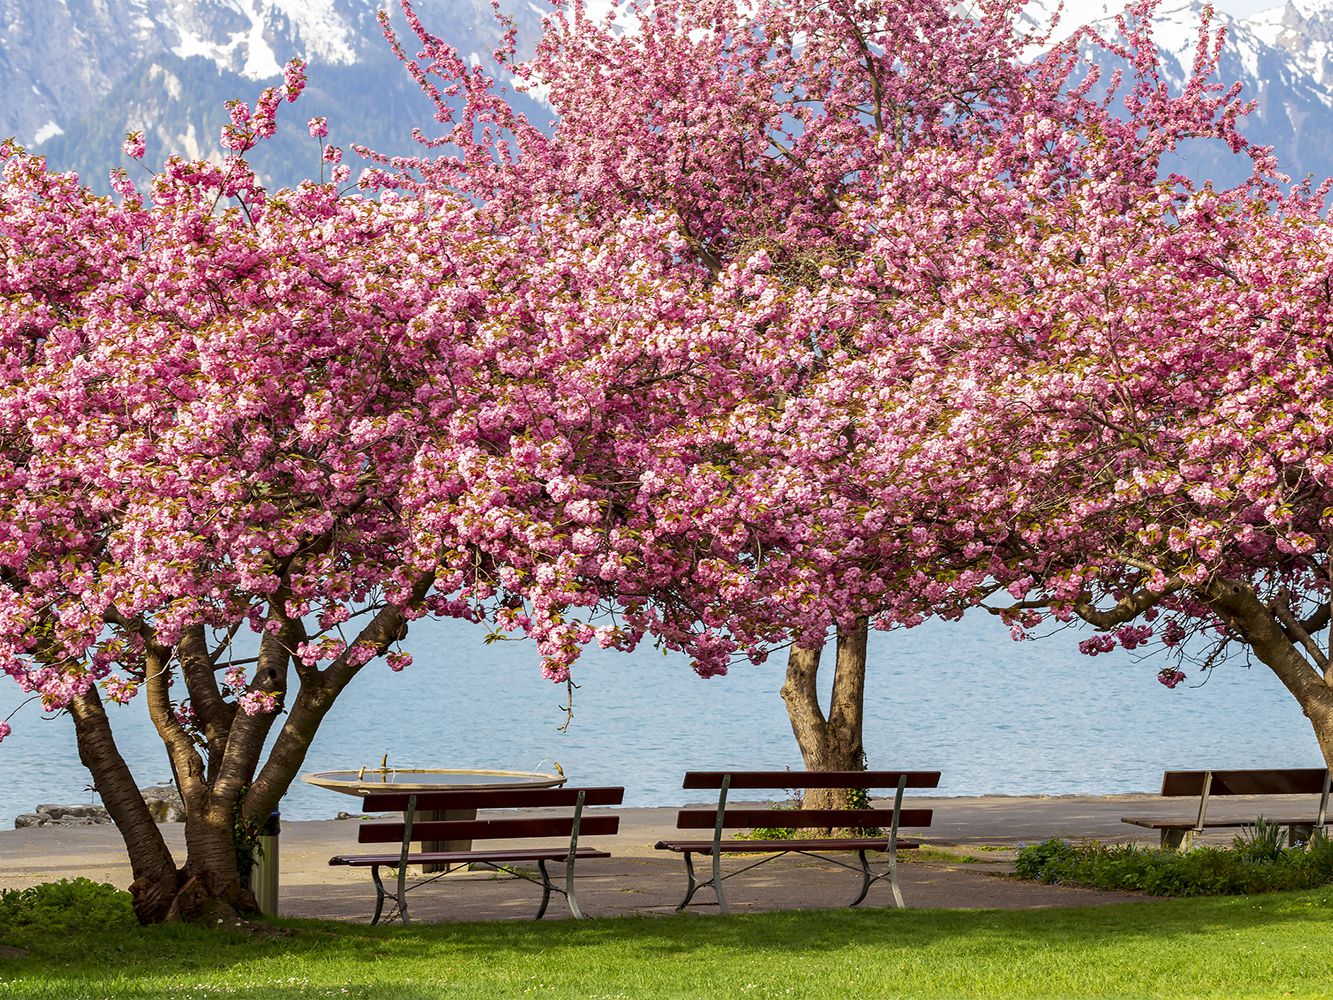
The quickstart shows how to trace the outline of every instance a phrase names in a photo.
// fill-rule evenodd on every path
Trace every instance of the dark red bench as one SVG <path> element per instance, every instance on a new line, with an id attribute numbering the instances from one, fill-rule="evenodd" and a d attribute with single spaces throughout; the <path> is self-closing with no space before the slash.
<path id="1" fill-rule="evenodd" d="M 1210 771 L 1168 771 L 1164 773 L 1161 795 L 1165 797 L 1197 797 L 1199 801 L 1194 818 L 1123 817 L 1122 822 L 1160 831 L 1160 846 L 1167 851 L 1189 845 L 1195 835 L 1209 828 L 1243 827 L 1252 824 L 1256 818 L 1211 820 L 1207 814 L 1210 798 L 1217 796 L 1256 796 L 1282 794 L 1319 795 L 1317 811 L 1310 815 L 1273 819 L 1269 822 L 1288 827 L 1290 841 L 1309 837 L 1313 830 L 1326 825 L 1330 790 L 1329 771 L 1324 768 L 1297 769 L 1214 770 Z"/>
<path id="2" fill-rule="evenodd" d="M 805 855 L 859 872 L 862 876 L 861 890 L 850 906 L 860 905 L 873 883 L 888 876 L 898 908 L 904 905 L 897 877 L 897 850 L 917 848 L 918 844 L 897 838 L 900 827 L 926 828 L 932 823 L 932 809 L 901 809 L 905 788 L 937 788 L 940 771 L 782 771 L 687 772 L 682 786 L 686 789 L 718 789 L 716 809 L 683 809 L 678 813 L 677 830 L 712 830 L 711 840 L 660 840 L 655 848 L 681 854 L 686 865 L 687 891 L 676 911 L 684 910 L 700 887 L 713 886 L 721 913 L 729 912 L 722 882 L 789 853 Z M 893 808 L 815 810 L 773 807 L 759 808 L 726 808 L 731 790 L 792 789 L 800 788 L 896 789 Z M 724 831 L 767 827 L 798 830 L 890 828 L 888 835 L 845 837 L 803 837 L 771 840 L 724 838 Z M 725 855 L 757 853 L 771 855 L 727 874 L 722 873 L 721 858 Z M 696 854 L 712 857 L 712 875 L 702 880 L 696 877 L 693 860 Z M 887 855 L 888 869 L 874 874 L 867 858 L 872 851 Z M 825 855 L 854 852 L 859 860 L 859 868 Z"/>
<path id="3" fill-rule="evenodd" d="M 611 857 L 607 852 L 580 845 L 581 837 L 613 835 L 618 831 L 619 815 L 605 813 L 585 814 L 585 807 L 620 805 L 624 789 L 619 787 L 565 788 L 458 791 L 419 793 L 377 793 L 364 797 L 364 812 L 403 812 L 402 820 L 363 823 L 358 829 L 359 844 L 400 844 L 397 852 L 338 855 L 329 860 L 331 866 L 369 867 L 377 895 L 373 923 L 379 923 L 386 898 L 393 900 L 404 925 L 409 923 L 406 893 L 440 879 L 451 865 L 479 865 L 542 886 L 543 895 L 535 920 L 545 915 L 552 891 L 565 895 L 574 918 L 584 917 L 574 893 L 575 861 Z M 414 820 L 418 812 L 485 810 L 529 810 L 544 807 L 569 808 L 568 814 L 488 816 L 476 819 Z M 410 850 L 413 841 L 455 842 L 531 840 L 561 838 L 559 844 L 485 849 Z M 409 883 L 406 869 L 413 865 L 445 866 L 445 870 Z M 564 865 L 564 887 L 552 882 L 547 865 L 554 861 Z M 396 870 L 396 892 L 386 887 L 379 871 L 383 868 Z M 514 868 L 513 864 L 537 862 L 540 879 Z"/>

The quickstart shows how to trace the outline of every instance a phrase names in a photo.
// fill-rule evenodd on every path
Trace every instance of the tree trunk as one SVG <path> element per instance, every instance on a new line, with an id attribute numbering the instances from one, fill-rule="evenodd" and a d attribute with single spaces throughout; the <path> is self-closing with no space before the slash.
<path id="1" fill-rule="evenodd" d="M 150 717 L 164 745 L 185 810 L 186 862 L 178 869 L 119 750 L 95 687 L 72 703 L 81 759 L 94 777 L 96 787 L 127 845 L 135 878 L 131 888 L 137 917 L 144 924 L 177 919 L 211 925 L 230 924 L 258 912 L 253 893 L 242 884 L 238 849 L 247 850 L 249 834 L 267 819 L 301 768 L 316 731 L 338 695 L 368 661 L 351 656 L 352 649 L 367 643 L 378 657 L 406 634 L 407 621 L 398 607 L 382 607 L 342 654 L 324 670 L 296 663 L 301 682 L 294 698 L 288 699 L 287 680 L 291 654 L 303 638 L 301 622 L 274 611 L 280 632 L 263 632 L 252 690 L 272 694 L 288 713 L 266 762 L 262 750 L 278 713 L 245 714 L 223 697 L 215 677 L 217 657 L 208 651 L 204 628 L 187 629 L 177 647 L 159 646 L 150 628 L 118 620 L 113 623 L 144 638 L 144 693 Z M 185 679 L 199 729 L 183 724 L 170 697 L 173 676 L 177 669 Z M 429 573 L 415 583 L 412 599 L 419 602 L 434 582 Z"/>
<path id="2" fill-rule="evenodd" d="M 74 721 L 80 759 L 93 776 L 95 787 L 124 840 L 131 864 L 133 881 L 130 887 L 136 916 L 144 925 L 165 920 L 177 893 L 180 879 L 173 857 L 153 819 L 131 773 L 115 743 L 106 712 L 94 687 L 71 701 L 69 708 Z"/>
<path id="3" fill-rule="evenodd" d="M 181 885 L 165 918 L 209 925 L 230 924 L 259 913 L 254 895 L 240 881 L 235 805 L 214 802 L 206 809 L 192 813 L 187 810 L 186 821 L 187 861 L 182 871 Z"/>
<path id="4" fill-rule="evenodd" d="M 1203 594 L 1209 605 L 1254 651 L 1256 656 L 1268 666 L 1295 698 L 1310 721 L 1327 767 L 1333 770 L 1333 665 L 1287 611 L 1285 624 L 1273 604 L 1262 602 L 1249 585 L 1222 580 L 1210 584 Z"/>
<path id="5" fill-rule="evenodd" d="M 793 646 L 790 652 L 785 683 L 781 690 L 795 737 L 807 770 L 829 770 L 852 771 L 866 769 L 862 734 L 868 619 L 860 618 L 850 630 L 839 627 L 833 688 L 827 716 L 820 705 L 817 679 L 822 650 Z M 849 803 L 848 789 L 806 789 L 802 800 L 804 808 L 847 808 Z"/>

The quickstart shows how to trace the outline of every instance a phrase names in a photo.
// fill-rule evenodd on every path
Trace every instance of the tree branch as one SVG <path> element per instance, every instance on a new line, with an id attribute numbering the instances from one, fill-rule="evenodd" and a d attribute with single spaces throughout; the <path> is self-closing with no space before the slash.
<path id="1" fill-rule="evenodd" d="M 1268 604 L 1290 641 L 1301 645 L 1319 667 L 1327 683 L 1333 684 L 1333 674 L 1328 657 L 1322 651 L 1290 609 L 1288 592 L 1282 591 Z"/>

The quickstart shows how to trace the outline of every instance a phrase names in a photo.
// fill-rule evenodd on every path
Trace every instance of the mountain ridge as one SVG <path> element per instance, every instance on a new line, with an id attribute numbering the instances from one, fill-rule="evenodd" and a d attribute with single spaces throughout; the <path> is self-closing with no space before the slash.
<path id="1" fill-rule="evenodd" d="M 103 191 L 110 168 L 129 165 L 118 151 L 125 131 L 146 128 L 151 161 L 173 151 L 192 156 L 217 156 L 225 99 L 247 99 L 276 79 L 284 62 L 294 54 L 307 60 L 310 85 L 297 109 L 280 112 L 280 136 L 254 157 L 257 170 L 271 183 L 290 184 L 319 172 L 318 147 L 293 120 L 326 115 L 333 143 L 360 142 L 390 154 L 414 151 L 411 128 L 433 129 L 433 108 L 391 53 L 375 18 L 380 7 L 389 7 L 405 43 L 410 37 L 396 4 L 381 0 L 0 0 L 0 92 L 19 97 L 0 103 L 0 137 L 14 135 L 58 169 L 72 169 Z M 1242 98 L 1256 101 L 1256 110 L 1241 128 L 1256 143 L 1273 146 L 1283 169 L 1294 177 L 1333 175 L 1333 0 L 1292 0 L 1245 18 L 1216 13 L 1213 25 L 1228 28 L 1219 77 L 1242 82 Z M 468 55 L 490 50 L 502 34 L 487 0 L 417 0 L 416 7 L 428 29 Z M 1203 4 L 1188 0 L 1159 8 L 1153 31 L 1169 81 L 1178 85 L 1189 75 Z M 1202 144 L 1180 154 L 1184 171 L 1228 183 L 1240 179 L 1240 165 L 1228 152 Z M 517 24 L 521 47 L 530 48 L 540 32 L 540 10 L 533 3 L 504 3 Z M 1031 29 L 1049 21 L 1055 1 L 1035 0 L 1025 8 L 1025 22 Z M 1113 4 L 1103 1 L 1090 7 L 1097 28 L 1113 30 Z M 518 94 L 517 101 L 535 122 L 550 119 L 550 109 Z M 1077 26 L 1067 15 L 1055 35 L 1066 38 Z"/>

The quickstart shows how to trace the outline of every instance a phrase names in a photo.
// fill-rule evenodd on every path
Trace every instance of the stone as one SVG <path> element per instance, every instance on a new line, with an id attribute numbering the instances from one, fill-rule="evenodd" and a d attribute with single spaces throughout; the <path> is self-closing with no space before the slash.
<path id="1" fill-rule="evenodd" d="M 15 829 L 35 827 L 99 825 L 111 823 L 111 818 L 103 807 L 89 804 L 43 804 L 38 806 L 36 812 L 18 815 L 15 820 Z"/>
<path id="2" fill-rule="evenodd" d="M 90 804 L 42 804 L 37 806 L 36 813 L 49 817 L 52 822 L 68 820 L 89 820 L 95 823 L 112 821 L 104 807 Z"/>
<path id="3" fill-rule="evenodd" d="M 158 785 L 141 788 L 140 791 L 155 822 L 160 823 L 184 822 L 185 812 L 180 795 L 173 785 Z"/>

